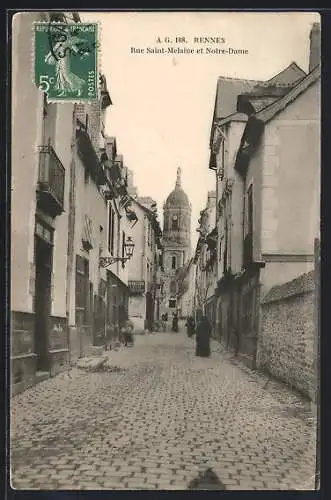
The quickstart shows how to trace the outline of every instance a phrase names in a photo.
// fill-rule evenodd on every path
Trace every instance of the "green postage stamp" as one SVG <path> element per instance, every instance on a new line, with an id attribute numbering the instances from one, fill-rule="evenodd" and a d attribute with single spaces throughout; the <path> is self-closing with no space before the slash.
<path id="1" fill-rule="evenodd" d="M 90 101 L 98 98 L 98 23 L 51 23 L 36 22 L 34 26 L 34 61 L 35 85 L 47 94 L 49 101 Z"/>

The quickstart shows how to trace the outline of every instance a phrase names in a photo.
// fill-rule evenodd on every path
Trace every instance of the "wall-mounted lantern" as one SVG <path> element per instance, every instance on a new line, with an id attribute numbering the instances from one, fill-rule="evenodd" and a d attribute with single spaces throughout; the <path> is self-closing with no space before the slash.
<path id="1" fill-rule="evenodd" d="M 130 259 L 133 255 L 135 245 L 131 237 L 128 237 L 125 242 L 124 244 L 124 248 L 125 256 L 121 257 L 100 257 L 99 262 L 100 267 L 107 267 L 111 265 L 116 262 L 120 262 L 119 261 L 123 263 Z"/>

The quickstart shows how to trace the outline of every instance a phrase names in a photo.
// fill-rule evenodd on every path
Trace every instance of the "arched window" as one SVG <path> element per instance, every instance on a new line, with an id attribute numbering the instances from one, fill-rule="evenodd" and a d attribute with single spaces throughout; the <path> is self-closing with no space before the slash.
<path id="1" fill-rule="evenodd" d="M 176 269 L 177 265 L 176 258 L 176 256 L 172 256 L 172 258 L 171 265 L 172 269 Z"/>

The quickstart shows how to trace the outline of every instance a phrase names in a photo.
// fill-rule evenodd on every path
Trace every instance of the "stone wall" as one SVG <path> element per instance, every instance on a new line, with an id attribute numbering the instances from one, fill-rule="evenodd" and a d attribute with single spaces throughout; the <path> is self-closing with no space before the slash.
<path id="1" fill-rule="evenodd" d="M 257 356 L 257 366 L 313 399 L 315 399 L 316 369 L 315 340 L 316 335 L 315 314 L 315 273 L 311 271 L 300 276 L 293 280 L 272 288 L 262 301 L 261 314 L 261 325 Z"/>

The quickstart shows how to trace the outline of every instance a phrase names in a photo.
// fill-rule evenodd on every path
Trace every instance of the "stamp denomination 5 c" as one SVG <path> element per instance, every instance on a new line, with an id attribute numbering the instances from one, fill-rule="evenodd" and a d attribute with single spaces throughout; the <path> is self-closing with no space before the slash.
<path id="1" fill-rule="evenodd" d="M 52 101 L 89 101 L 98 99 L 98 23 L 56 23 L 34 23 L 34 30 L 35 84 L 48 95 L 48 99 Z"/>

